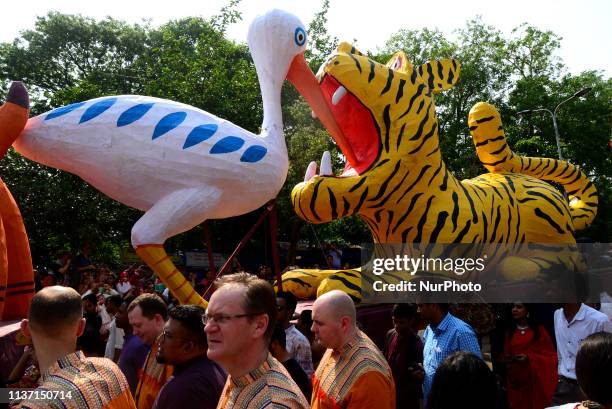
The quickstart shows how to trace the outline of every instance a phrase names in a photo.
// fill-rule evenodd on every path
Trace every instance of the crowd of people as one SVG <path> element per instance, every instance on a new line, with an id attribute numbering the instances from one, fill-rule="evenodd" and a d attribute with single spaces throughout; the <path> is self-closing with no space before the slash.
<path id="1" fill-rule="evenodd" d="M 32 341 L 10 375 L 9 387 L 37 388 L 42 391 L 64 392 L 52 398 L 13 401 L 14 408 L 48 407 L 167 408 L 368 408 L 445 409 L 449 408 L 540 409 L 555 405 L 560 408 L 612 408 L 612 319 L 593 307 L 579 302 L 565 304 L 550 317 L 554 328 L 548 328 L 530 304 L 515 302 L 511 307 L 511 325 L 504 329 L 502 351 L 491 354 L 482 354 L 483 338 L 446 303 L 396 304 L 390 312 L 391 327 L 382 345 L 376 345 L 358 321 L 354 301 L 342 291 L 332 291 L 317 298 L 311 308 L 296 314 L 297 301 L 293 293 L 275 292 L 263 269 L 256 274 L 239 273 L 199 279 L 193 274 L 185 274 L 201 293 L 212 283 L 207 311 L 192 305 L 180 305 L 145 266 L 131 266 L 119 274 L 94 266 L 85 251 L 77 260 L 61 255 L 55 269 L 41 280 L 41 289 L 34 296 L 27 321 L 22 322 L 22 332 Z"/>

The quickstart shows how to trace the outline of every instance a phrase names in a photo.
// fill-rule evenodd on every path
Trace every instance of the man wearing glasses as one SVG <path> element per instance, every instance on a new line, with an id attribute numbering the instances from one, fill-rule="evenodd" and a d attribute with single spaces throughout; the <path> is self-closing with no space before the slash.
<path id="1" fill-rule="evenodd" d="M 164 327 L 159 348 L 157 354 L 158 363 L 174 365 L 174 374 L 162 388 L 153 406 L 154 409 L 184 409 L 188 408 L 211 409 L 216 408 L 227 377 L 223 369 L 216 363 L 206 357 L 207 341 L 202 317 L 205 311 L 197 305 L 182 305 L 171 308 L 168 312 L 169 318 Z"/>
<path id="2" fill-rule="evenodd" d="M 275 294 L 270 284 L 250 274 L 239 273 L 221 277 L 215 281 L 216 290 L 211 297 L 204 320 L 208 343 L 207 356 L 221 365 L 229 374 L 217 408 L 228 409 L 259 409 L 265 407 L 285 407 L 295 409 L 310 408 L 299 388 L 281 364 L 267 350 L 275 324 L 277 311 Z"/>

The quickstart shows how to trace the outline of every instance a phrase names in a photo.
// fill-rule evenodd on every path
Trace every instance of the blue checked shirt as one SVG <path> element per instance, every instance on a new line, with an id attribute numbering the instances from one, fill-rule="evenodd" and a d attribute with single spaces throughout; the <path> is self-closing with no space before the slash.
<path id="1" fill-rule="evenodd" d="M 423 384 L 423 394 L 425 401 L 430 392 L 434 375 L 438 367 L 446 357 L 457 351 L 462 351 L 471 352 L 482 358 L 482 356 L 476 335 L 470 325 L 448 313 L 444 319 L 435 327 L 429 324 L 424 333 L 424 350 L 423 352 L 425 377 Z"/>

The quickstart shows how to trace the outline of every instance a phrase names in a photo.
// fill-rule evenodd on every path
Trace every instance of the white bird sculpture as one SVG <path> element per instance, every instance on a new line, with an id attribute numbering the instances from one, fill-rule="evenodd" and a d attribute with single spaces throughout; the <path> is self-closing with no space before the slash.
<path id="1" fill-rule="evenodd" d="M 261 134 L 256 135 L 202 110 L 181 103 L 150 97 L 129 95 L 103 97 L 62 107 L 30 119 L 24 131 L 14 143 L 15 149 L 24 156 L 39 163 L 74 173 L 113 199 L 146 212 L 132 228 L 131 241 L 138 255 L 147 263 L 181 303 L 206 305 L 206 301 L 195 292 L 166 254 L 163 244 L 167 238 L 188 230 L 207 219 L 219 219 L 247 213 L 258 208 L 277 195 L 285 181 L 288 168 L 287 148 L 284 139 L 280 96 L 283 81 L 288 78 L 313 107 L 326 107 L 317 82 L 303 58 L 307 36 L 304 26 L 296 16 L 275 9 L 251 22 L 247 42 L 256 67 L 263 101 L 264 115 Z M 338 130 L 329 112 L 317 111 L 318 116 L 328 129 Z"/>

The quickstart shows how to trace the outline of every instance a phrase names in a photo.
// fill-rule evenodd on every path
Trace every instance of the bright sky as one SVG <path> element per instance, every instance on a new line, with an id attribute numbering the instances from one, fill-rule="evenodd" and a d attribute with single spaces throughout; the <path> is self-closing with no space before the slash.
<path id="1" fill-rule="evenodd" d="M 604 75 L 612 76 L 612 0 L 507 0 L 502 2 L 493 0 L 439 0 L 435 1 L 393 0 L 371 1 L 330 0 L 328 28 L 332 34 L 343 40 L 352 41 L 356 38 L 358 47 L 363 50 L 373 49 L 384 44 L 390 35 L 401 29 L 437 28 L 449 35 L 454 29 L 464 27 L 466 21 L 480 14 L 486 24 L 492 25 L 507 34 L 522 22 L 526 22 L 543 30 L 551 30 L 563 38 L 559 55 L 573 74 L 589 69 L 604 70 Z M 4 2 L 0 15 L 0 42 L 12 41 L 22 29 L 33 28 L 36 16 L 43 16 L 50 10 L 102 19 L 107 16 L 133 23 L 148 19 L 156 26 L 169 20 L 189 16 L 208 17 L 217 13 L 230 0 L 173 0 L 169 1 L 151 0 L 106 0 L 98 1 L 76 0 L 27 0 L 23 3 L 16 1 Z M 282 8 L 295 14 L 307 25 L 321 6 L 322 0 L 242 0 L 239 7 L 244 20 L 228 28 L 230 38 L 244 42 L 248 25 L 252 18 L 270 8 Z"/>

